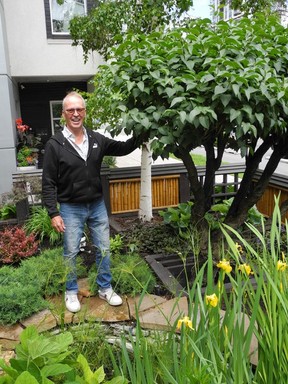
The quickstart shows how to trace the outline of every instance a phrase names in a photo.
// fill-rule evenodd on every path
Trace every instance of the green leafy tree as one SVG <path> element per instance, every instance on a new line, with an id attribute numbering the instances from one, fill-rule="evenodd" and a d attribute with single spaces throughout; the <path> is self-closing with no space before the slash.
<path id="1" fill-rule="evenodd" d="M 224 0 L 222 4 L 229 4 L 233 10 L 239 10 L 244 13 L 244 15 L 254 14 L 258 12 L 267 13 L 275 13 L 275 11 L 283 9 L 287 9 L 287 1 L 285 0 L 230 0 Z"/>
<path id="2" fill-rule="evenodd" d="M 90 51 L 97 51 L 103 55 L 106 60 L 109 56 L 109 49 L 116 44 L 120 44 L 128 33 L 136 34 L 141 33 L 148 34 L 152 31 L 166 27 L 167 28 L 176 25 L 193 4 L 191 0 L 137 0 L 115 1 L 116 0 L 103 1 L 99 0 L 95 8 L 85 17 L 75 17 L 70 24 L 70 32 L 73 39 L 73 44 L 82 46 L 84 54 L 84 60 L 86 60 Z M 139 218 L 144 221 L 150 221 L 152 217 L 151 162 L 150 147 L 148 141 L 142 146 L 141 165 L 141 182 L 140 197 Z M 99 93 L 96 106 L 92 96 L 92 103 L 89 101 L 90 97 L 87 93 L 88 102 L 87 106 L 88 114 L 86 121 L 91 127 L 97 128 L 97 122 L 100 123 L 104 121 L 114 125 L 119 123 L 119 115 L 114 112 L 112 117 L 109 107 L 110 103 L 107 94 L 113 100 L 116 95 L 108 89 L 104 89 L 104 95 Z M 100 119 L 99 114 L 106 115 L 104 119 Z"/>
<path id="3" fill-rule="evenodd" d="M 96 91 L 91 97 L 97 105 L 97 96 L 102 100 L 99 109 L 99 119 L 108 115 L 104 113 L 106 108 L 111 116 L 121 113 L 121 124 L 113 129 L 114 134 L 124 127 L 126 133 L 146 134 L 153 140 L 152 147 L 155 156 L 168 157 L 171 152 L 181 159 L 186 167 L 195 203 L 191 217 L 194 223 L 203 223 L 204 214 L 210 210 L 215 173 L 221 165 L 224 149 L 229 148 L 239 150 L 246 161 L 246 169 L 239 189 L 232 203 L 225 220 L 227 224 L 236 227 L 243 223 L 249 210 L 262 195 L 281 158 L 288 153 L 287 110 L 288 31 L 273 17 L 268 18 L 260 16 L 252 19 L 244 18 L 240 21 L 228 23 L 222 21 L 214 26 L 207 20 L 192 20 L 189 27 L 165 32 L 156 32 L 149 35 L 129 35 L 123 43 L 114 49 L 114 57 L 109 65 L 103 66 L 95 79 Z M 206 176 L 203 186 L 198 178 L 197 169 L 189 152 L 195 148 L 203 144 L 206 151 Z M 252 180 L 263 157 L 272 146 L 273 152 L 258 182 Z"/>
<path id="4" fill-rule="evenodd" d="M 149 33 L 162 26 L 172 25 L 176 23 L 183 14 L 193 5 L 193 1 L 189 0 L 127 0 L 123 1 L 111 0 L 98 0 L 96 5 L 86 17 L 79 16 L 72 19 L 70 23 L 70 31 L 73 41 L 73 45 L 81 45 L 84 53 L 84 59 L 87 60 L 89 51 L 97 51 L 106 58 L 108 50 L 114 45 L 116 36 L 120 39 L 128 33 Z"/>

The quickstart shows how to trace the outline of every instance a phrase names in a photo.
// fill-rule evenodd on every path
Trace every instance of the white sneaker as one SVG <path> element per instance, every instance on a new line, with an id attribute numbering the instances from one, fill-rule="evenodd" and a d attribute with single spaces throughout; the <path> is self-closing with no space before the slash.
<path id="1" fill-rule="evenodd" d="M 111 286 L 110 288 L 104 289 L 99 290 L 99 298 L 100 298 L 107 301 L 111 306 L 118 306 L 122 304 L 123 302 L 120 296 L 116 294 L 112 288 Z"/>
<path id="2" fill-rule="evenodd" d="M 66 291 L 65 296 L 65 303 L 67 310 L 74 313 L 80 311 L 81 307 L 80 303 L 78 299 L 77 294 L 73 293 L 70 293 Z"/>

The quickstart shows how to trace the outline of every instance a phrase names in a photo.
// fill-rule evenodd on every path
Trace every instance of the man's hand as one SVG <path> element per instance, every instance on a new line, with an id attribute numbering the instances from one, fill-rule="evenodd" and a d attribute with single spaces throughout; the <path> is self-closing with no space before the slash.
<path id="1" fill-rule="evenodd" d="M 62 232 L 61 233 L 65 232 L 65 227 L 64 222 L 61 216 L 60 215 L 53 217 L 51 220 L 52 227 L 58 232 Z"/>

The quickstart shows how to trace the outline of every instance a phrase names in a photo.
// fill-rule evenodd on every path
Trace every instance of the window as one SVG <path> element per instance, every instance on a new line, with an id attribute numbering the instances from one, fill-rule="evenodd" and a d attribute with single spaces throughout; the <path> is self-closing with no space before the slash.
<path id="1" fill-rule="evenodd" d="M 57 0 L 44 0 L 46 22 L 47 36 L 48 38 L 57 39 L 70 38 L 69 31 L 69 22 L 74 16 L 85 15 L 95 4 L 94 0 L 62 0 L 62 4 L 59 4 Z"/>
<path id="2" fill-rule="evenodd" d="M 61 120 L 62 114 L 62 101 L 50 101 L 50 107 L 51 123 L 51 127 L 52 135 L 61 130 L 62 130 Z"/>
<path id="3" fill-rule="evenodd" d="M 50 0 L 50 13 L 52 30 L 52 34 L 69 34 L 69 23 L 72 18 L 77 15 L 86 15 L 86 2 L 83 0 L 64 0 L 61 5 L 55 0 Z"/>

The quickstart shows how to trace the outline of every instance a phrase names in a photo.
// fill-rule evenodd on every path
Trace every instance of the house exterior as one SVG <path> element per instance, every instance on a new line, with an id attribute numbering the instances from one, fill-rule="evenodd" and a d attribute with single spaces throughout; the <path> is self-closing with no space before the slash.
<path id="1" fill-rule="evenodd" d="M 73 47 L 68 28 L 70 18 L 77 14 L 86 14 L 96 3 L 92 0 L 65 0 L 61 6 L 54 0 L 0 0 L 0 114 L 1 118 L 0 127 L 0 156 L 1 160 L 0 175 L 0 194 L 11 191 L 12 185 L 12 174 L 17 171 L 16 153 L 18 138 L 15 120 L 22 117 L 23 123 L 28 125 L 34 134 L 41 139 L 40 145 L 39 168 L 43 157 L 43 149 L 48 139 L 59 127 L 62 107 L 61 102 L 68 91 L 74 89 L 89 90 L 89 81 L 97 71 L 98 66 L 103 63 L 101 56 L 96 53 L 91 55 L 85 65 L 81 47 Z"/>

